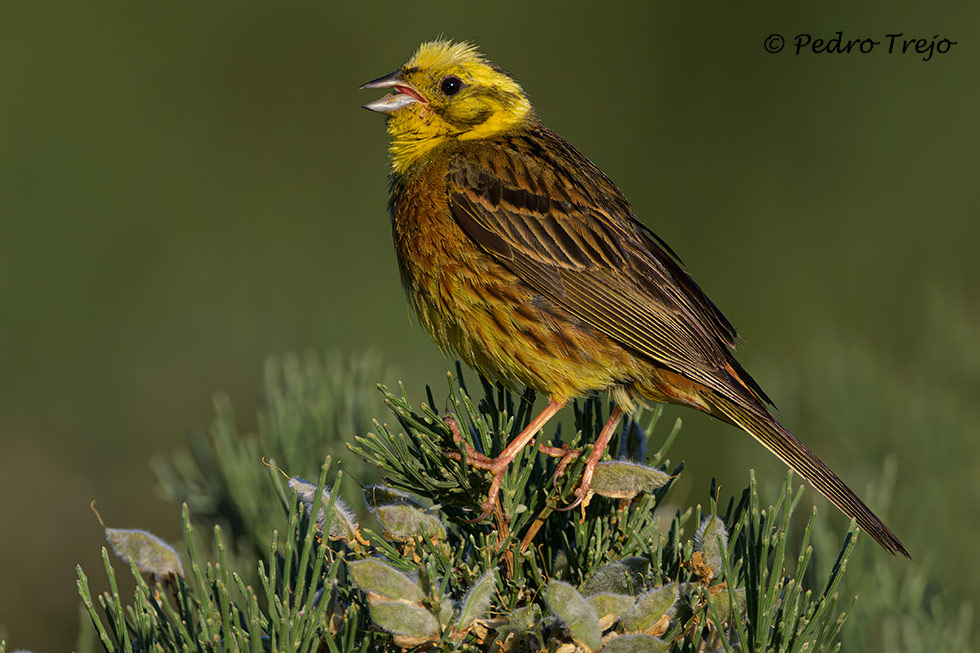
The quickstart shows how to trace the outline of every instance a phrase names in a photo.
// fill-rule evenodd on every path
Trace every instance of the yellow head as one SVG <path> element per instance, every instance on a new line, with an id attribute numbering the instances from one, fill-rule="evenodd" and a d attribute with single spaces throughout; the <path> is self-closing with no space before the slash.
<path id="1" fill-rule="evenodd" d="M 389 114 L 388 131 L 392 138 L 391 146 L 392 164 L 395 173 L 400 172 L 438 145 L 451 139 L 467 140 L 485 138 L 510 130 L 523 124 L 534 116 L 532 107 L 519 84 L 504 71 L 483 57 L 473 45 L 439 40 L 423 43 L 409 61 L 394 73 L 365 84 L 360 88 L 391 88 L 394 92 L 364 106 L 371 110 Z"/>

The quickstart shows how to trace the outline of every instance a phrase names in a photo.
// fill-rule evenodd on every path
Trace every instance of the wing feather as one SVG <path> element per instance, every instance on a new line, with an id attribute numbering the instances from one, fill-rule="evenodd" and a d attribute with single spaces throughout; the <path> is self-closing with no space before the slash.
<path id="1" fill-rule="evenodd" d="M 598 330 L 665 367 L 737 401 L 745 402 L 747 385 L 756 399 L 768 400 L 762 390 L 737 363 L 729 350 L 737 335 L 731 324 L 682 268 L 672 251 L 636 218 L 623 194 L 589 161 L 559 137 L 543 127 L 519 136 L 476 144 L 450 162 L 448 183 L 452 214 L 465 233 L 528 284 Z"/>

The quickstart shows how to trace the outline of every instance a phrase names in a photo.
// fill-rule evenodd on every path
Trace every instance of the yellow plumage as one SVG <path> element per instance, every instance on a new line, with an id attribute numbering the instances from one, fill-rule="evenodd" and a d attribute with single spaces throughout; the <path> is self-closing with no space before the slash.
<path id="1" fill-rule="evenodd" d="M 742 428 L 806 478 L 888 550 L 907 554 L 899 541 L 841 480 L 775 420 L 767 408 L 768 397 L 731 354 L 737 335 L 731 324 L 682 268 L 673 252 L 636 218 L 627 199 L 601 171 L 564 140 L 542 124 L 518 82 L 467 43 L 426 42 L 399 71 L 365 84 L 363 88 L 390 88 L 394 92 L 365 106 L 388 115 L 391 163 L 390 209 L 397 257 L 405 289 L 421 322 L 444 353 L 454 353 L 480 372 L 510 384 L 528 386 L 550 397 L 549 406 L 495 459 L 471 456 L 494 474 L 485 514 L 497 508 L 496 494 L 504 470 L 517 453 L 568 400 L 595 392 L 610 392 L 618 404 L 595 444 L 577 495 L 579 502 L 586 495 L 592 474 L 624 410 L 628 413 L 637 402 L 657 401 L 690 406 Z"/>

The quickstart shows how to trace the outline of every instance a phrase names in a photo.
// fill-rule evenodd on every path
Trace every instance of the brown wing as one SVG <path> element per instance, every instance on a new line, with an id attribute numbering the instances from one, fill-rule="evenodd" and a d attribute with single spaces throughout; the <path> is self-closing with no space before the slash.
<path id="1" fill-rule="evenodd" d="M 745 430 L 805 478 L 889 551 L 909 556 L 899 540 L 832 471 L 776 421 L 761 402 L 769 399 L 731 355 L 736 331 L 678 263 L 670 249 L 638 222 L 623 195 L 596 167 L 556 135 L 541 127 L 500 140 L 470 146 L 464 156 L 454 158 L 449 168 L 448 189 L 454 218 L 469 236 L 525 282 L 584 321 L 661 366 L 678 373 L 715 391 L 704 398 L 710 413 Z"/>
<path id="2" fill-rule="evenodd" d="M 449 194 L 453 217 L 470 237 L 531 286 L 600 331 L 665 367 L 734 399 L 769 399 L 732 357 L 729 350 L 737 336 L 734 328 L 672 256 L 672 252 L 636 219 L 625 196 L 593 164 L 553 132 L 541 127 L 494 141 L 468 146 L 465 156 L 453 157 L 449 167 Z M 732 368 L 740 381 L 749 386 L 755 396 L 747 398 L 743 386 L 731 379 Z"/>

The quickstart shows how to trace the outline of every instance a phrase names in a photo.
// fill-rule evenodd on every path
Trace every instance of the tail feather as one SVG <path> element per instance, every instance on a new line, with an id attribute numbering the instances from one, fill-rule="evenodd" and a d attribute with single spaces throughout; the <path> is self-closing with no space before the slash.
<path id="1" fill-rule="evenodd" d="M 856 520 L 858 525 L 884 548 L 894 554 L 900 553 L 910 558 L 909 554 L 895 535 L 834 472 L 800 442 L 762 407 L 752 408 L 741 405 L 726 397 L 713 393 L 711 397 L 704 397 L 716 416 L 730 422 L 746 431 L 806 480 L 846 515 Z"/>

